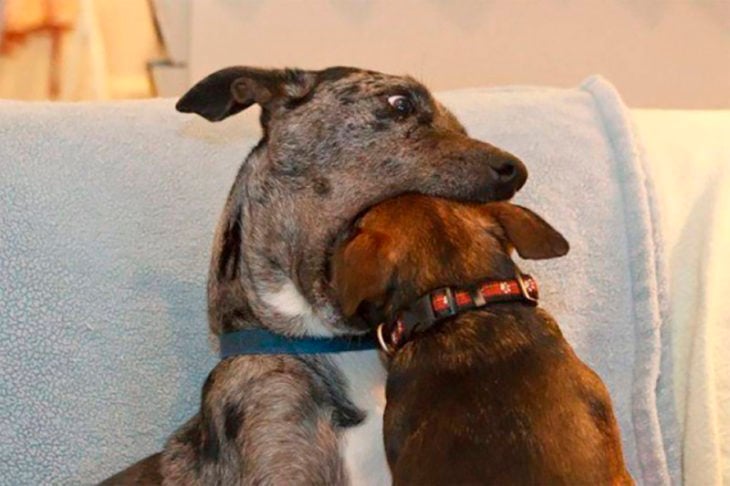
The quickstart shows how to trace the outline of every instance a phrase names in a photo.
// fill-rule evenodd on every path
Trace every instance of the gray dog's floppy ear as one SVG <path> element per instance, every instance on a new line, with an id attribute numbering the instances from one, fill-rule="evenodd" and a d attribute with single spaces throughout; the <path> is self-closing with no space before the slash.
<path id="1" fill-rule="evenodd" d="M 289 69 L 283 70 L 274 70 L 243 67 L 230 67 L 215 72 L 200 81 L 181 97 L 176 106 L 177 110 L 184 113 L 195 113 L 211 121 L 220 121 L 243 110 L 256 103 L 267 109 L 272 102 L 280 99 L 293 100 L 306 96 L 314 86 L 316 81 L 316 73 L 306 71 Z"/>
<path id="2" fill-rule="evenodd" d="M 569 250 L 569 244 L 565 238 L 542 218 L 527 208 L 508 203 L 494 203 L 488 205 L 490 213 L 504 230 L 505 236 L 508 241 L 522 258 L 529 259 L 544 259 L 553 258 L 565 255 Z"/>

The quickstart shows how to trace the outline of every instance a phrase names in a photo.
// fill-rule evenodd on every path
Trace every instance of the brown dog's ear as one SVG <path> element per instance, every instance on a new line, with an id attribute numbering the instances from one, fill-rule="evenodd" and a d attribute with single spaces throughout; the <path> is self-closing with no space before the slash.
<path id="1" fill-rule="evenodd" d="M 364 312 L 369 315 L 361 315 L 367 320 L 377 320 L 376 314 L 382 311 L 392 279 L 394 267 L 386 252 L 387 236 L 373 232 L 361 231 L 337 249 L 332 260 L 332 276 L 331 281 L 340 304 L 344 316 L 348 318 Z"/>
<path id="2" fill-rule="evenodd" d="M 316 83 L 316 72 L 289 69 L 283 70 L 274 70 L 243 67 L 230 67 L 215 72 L 200 81 L 181 97 L 176 106 L 177 110 L 184 113 L 195 113 L 211 121 L 220 121 L 243 110 L 256 103 L 265 108 L 274 100 L 284 98 L 288 100 L 300 99 L 308 94 Z"/>
<path id="3" fill-rule="evenodd" d="M 537 214 L 526 208 L 508 203 L 495 203 L 489 205 L 490 214 L 495 218 L 504 231 L 507 240 L 516 250 L 521 257 L 527 259 L 548 259 L 565 255 L 569 250 L 569 244 L 565 238 Z"/>

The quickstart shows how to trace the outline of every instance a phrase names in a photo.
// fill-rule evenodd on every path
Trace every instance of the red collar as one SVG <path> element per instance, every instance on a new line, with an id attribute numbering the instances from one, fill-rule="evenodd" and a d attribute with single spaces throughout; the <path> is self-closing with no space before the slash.
<path id="1" fill-rule="evenodd" d="M 498 281 L 492 280 L 482 281 L 467 287 L 444 287 L 426 294 L 398 313 L 392 322 L 380 324 L 377 329 L 378 342 L 385 353 L 392 354 L 405 344 L 413 334 L 422 332 L 440 322 L 462 312 L 483 307 L 493 303 L 516 301 L 523 301 L 536 306 L 539 295 L 537 283 L 534 278 L 517 270 L 515 279 Z"/>

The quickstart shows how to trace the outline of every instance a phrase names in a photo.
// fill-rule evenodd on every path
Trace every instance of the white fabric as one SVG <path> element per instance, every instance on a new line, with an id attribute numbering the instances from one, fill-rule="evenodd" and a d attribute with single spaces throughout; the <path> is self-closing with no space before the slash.
<path id="1" fill-rule="evenodd" d="M 730 111 L 631 110 L 644 150 L 650 178 L 654 183 L 665 240 L 669 283 L 675 393 L 679 423 L 683 438 L 684 483 L 691 486 L 698 485 L 730 484 L 730 346 L 730 216 Z"/>

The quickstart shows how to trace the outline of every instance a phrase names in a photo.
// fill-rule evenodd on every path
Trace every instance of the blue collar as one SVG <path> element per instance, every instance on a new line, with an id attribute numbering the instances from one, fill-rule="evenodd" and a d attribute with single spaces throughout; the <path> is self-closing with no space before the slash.
<path id="1" fill-rule="evenodd" d="M 220 344 L 220 355 L 222 359 L 237 355 L 290 354 L 300 355 L 305 354 L 319 354 L 371 350 L 380 348 L 372 334 L 328 337 L 305 337 L 289 338 L 261 328 L 253 328 L 223 334 L 219 336 Z"/>

